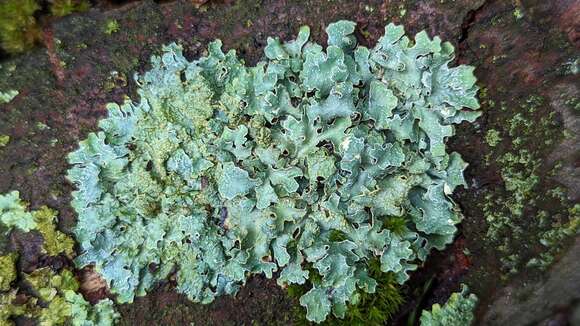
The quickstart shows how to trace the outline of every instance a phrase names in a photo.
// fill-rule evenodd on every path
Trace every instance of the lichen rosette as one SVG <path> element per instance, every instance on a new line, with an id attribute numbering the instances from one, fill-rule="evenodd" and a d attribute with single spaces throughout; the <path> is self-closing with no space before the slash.
<path id="1" fill-rule="evenodd" d="M 135 296 L 143 295 L 157 282 L 175 273 L 178 290 L 197 302 L 209 303 L 218 295 L 235 293 L 251 274 L 276 275 L 279 285 L 312 283 L 312 287 L 300 300 L 311 321 L 322 322 L 331 311 L 340 318 L 358 291 L 374 292 L 377 283 L 366 273 L 369 259 L 380 259 L 381 271 L 393 273 L 399 283 L 404 283 L 433 248 L 441 249 L 452 240 L 462 216 L 449 196 L 458 185 L 465 185 L 463 170 L 467 166 L 458 153 L 447 153 L 445 140 L 454 134 L 454 125 L 464 121 L 473 122 L 479 115 L 473 66 L 448 67 L 453 58 L 453 45 L 420 31 L 412 41 L 404 35 L 403 27 L 390 24 L 373 50 L 356 44 L 353 22 L 341 21 L 328 25 L 328 47 L 309 42 L 309 27 L 302 27 L 296 39 L 286 43 L 269 37 L 264 60 L 250 68 L 231 51 L 223 54 L 220 40 L 210 43 L 206 56 L 189 62 L 175 43 L 163 48 L 162 55 L 153 57 L 151 70 L 136 78 L 140 100 L 108 105 L 109 114 L 68 159 L 72 165 L 67 177 L 77 186 L 72 204 L 79 217 L 74 232 L 83 252 L 76 261 L 79 266 L 94 264 L 110 285 L 119 302 L 131 302 Z"/>

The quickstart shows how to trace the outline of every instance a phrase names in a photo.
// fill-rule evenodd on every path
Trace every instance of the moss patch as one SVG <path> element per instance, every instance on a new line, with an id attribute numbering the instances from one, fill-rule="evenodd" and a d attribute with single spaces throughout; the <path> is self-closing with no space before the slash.
<path id="1" fill-rule="evenodd" d="M 403 294 L 400 289 L 401 286 L 397 283 L 394 274 L 390 273 L 385 273 L 380 270 L 380 262 L 376 259 L 369 261 L 369 276 L 373 278 L 377 281 L 377 287 L 375 293 L 367 293 L 363 291 L 358 291 L 357 298 L 358 299 L 348 305 L 343 319 L 336 318 L 331 314 L 328 319 L 320 325 L 385 325 L 405 301 Z M 302 325 L 311 325 L 306 318 L 306 308 L 296 305 L 293 310 L 293 317 L 295 324 Z M 298 298 L 308 291 L 309 285 L 298 285 L 294 284 L 287 287 L 288 295 L 293 298 Z M 309 272 L 313 275 L 317 272 Z"/>
<path id="2" fill-rule="evenodd" d="M 33 14 L 41 8 L 35 0 L 5 0 L 0 3 L 0 43 L 3 49 L 10 53 L 16 53 L 24 51 L 32 47 L 40 39 L 40 30 Z"/>
<path id="3" fill-rule="evenodd" d="M 53 16 L 61 17 L 68 15 L 75 12 L 83 12 L 89 10 L 91 3 L 87 0 L 54 0 L 50 7 L 50 11 Z"/>

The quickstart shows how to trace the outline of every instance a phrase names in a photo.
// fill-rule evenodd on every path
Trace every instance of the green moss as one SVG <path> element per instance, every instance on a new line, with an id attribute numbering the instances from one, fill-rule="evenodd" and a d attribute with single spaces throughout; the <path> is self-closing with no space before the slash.
<path id="1" fill-rule="evenodd" d="M 41 8 L 35 0 L 5 0 L 0 3 L 0 43 L 3 49 L 10 53 L 17 53 L 22 52 L 33 47 L 40 37 L 40 31 L 34 16 L 35 12 Z"/>
<path id="2" fill-rule="evenodd" d="M 385 223 L 385 228 L 398 235 L 404 235 L 407 228 L 407 226 L 408 220 L 404 217 L 398 217 L 394 216 L 396 217 L 390 217 Z"/>
<path id="3" fill-rule="evenodd" d="M 82 12 L 87 11 L 90 7 L 90 2 L 86 0 L 54 0 L 50 6 L 50 10 L 52 15 L 60 17 L 68 15 L 75 12 Z"/>
<path id="4" fill-rule="evenodd" d="M 400 291 L 400 286 L 397 282 L 393 273 L 385 273 L 380 270 L 380 263 L 378 259 L 374 259 L 369 262 L 369 276 L 373 278 L 377 281 L 377 285 L 375 293 L 367 293 L 359 290 L 356 296 L 357 300 L 347 306 L 344 319 L 339 319 L 331 315 L 322 325 L 385 325 L 389 320 L 398 310 L 404 301 L 404 298 Z M 294 323 L 298 325 L 311 325 L 306 318 L 306 310 L 302 307 L 296 306 L 293 312 L 294 316 Z M 287 289 L 288 295 L 293 298 L 298 298 L 308 291 L 308 285 L 302 285 L 292 284 Z"/>

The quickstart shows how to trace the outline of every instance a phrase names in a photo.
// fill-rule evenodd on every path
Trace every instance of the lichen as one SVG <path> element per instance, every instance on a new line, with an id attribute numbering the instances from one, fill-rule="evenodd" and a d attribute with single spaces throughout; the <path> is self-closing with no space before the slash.
<path id="1" fill-rule="evenodd" d="M 502 139 L 500 135 L 500 132 L 494 129 L 489 129 L 491 130 L 488 130 L 485 136 L 485 140 L 488 145 L 492 147 L 494 147 L 500 143 Z"/>
<path id="2" fill-rule="evenodd" d="M 17 305 L 13 304 L 16 298 L 17 291 L 13 290 L 5 293 L 0 293 L 0 326 L 12 326 L 16 324 L 10 318 L 17 316 L 31 316 L 31 313 L 26 310 L 29 310 L 26 305 Z"/>
<path id="3" fill-rule="evenodd" d="M 0 104 L 3 104 L 11 102 L 19 93 L 17 90 L 9 90 L 5 92 L 1 91 L 0 92 Z"/>
<path id="4" fill-rule="evenodd" d="M 516 20 L 519 20 L 524 17 L 524 14 L 521 8 L 517 7 L 513 10 L 513 15 Z"/>
<path id="5" fill-rule="evenodd" d="M 13 253 L 8 254 L 0 256 L 0 292 L 5 292 L 9 290 L 12 282 L 16 279 L 17 275 L 16 271 L 15 264 L 17 258 L 17 254 Z"/>
<path id="6" fill-rule="evenodd" d="M 99 301 L 96 305 L 92 306 L 77 292 L 79 284 L 70 270 L 64 269 L 57 273 L 46 266 L 29 274 L 23 274 L 23 277 L 33 294 L 25 297 L 26 301 L 22 303 L 22 297 L 17 304 L 15 298 L 16 288 L 6 293 L 0 293 L 0 325 L 14 325 L 12 318 L 23 316 L 37 320 L 39 325 L 44 326 L 62 325 L 87 326 L 107 326 L 114 325 L 114 321 L 120 316 L 113 309 L 112 301 L 108 299 Z"/>
<path id="7" fill-rule="evenodd" d="M 105 34 L 106 34 L 110 35 L 119 31 L 119 24 L 117 20 L 113 19 L 110 19 L 105 22 L 104 30 Z"/>
<path id="8" fill-rule="evenodd" d="M 6 135 L 0 135 L 0 148 L 7 146 L 10 141 L 10 136 Z"/>
<path id="9" fill-rule="evenodd" d="M 79 284 L 71 270 L 67 268 L 56 271 L 48 267 L 37 269 L 29 273 L 20 272 L 17 268 L 18 252 L 11 252 L 0 256 L 0 326 L 14 325 L 13 319 L 20 316 L 34 319 L 42 326 L 65 325 L 84 326 L 99 325 L 103 326 L 112 325 L 119 316 L 113 309 L 113 302 L 107 299 L 100 301 L 94 306 L 85 301 L 82 295 L 78 294 Z M 43 248 L 52 256 L 63 255 L 72 256 L 74 243 L 72 239 L 57 230 L 55 224 L 56 212 L 45 206 L 38 210 L 31 212 L 26 212 L 26 204 L 20 201 L 17 190 L 5 195 L 0 195 L 0 225 L 10 230 L 15 227 L 24 232 L 38 230 L 44 238 Z M 28 286 L 21 288 L 17 288 L 16 278 L 24 280 Z M 18 292 L 20 298 L 15 300 Z"/>
<path id="10" fill-rule="evenodd" d="M 562 246 L 576 231 L 578 223 L 577 218 L 572 214 L 571 205 L 565 193 L 565 189 L 548 181 L 544 157 L 556 142 L 564 137 L 563 129 L 558 127 L 554 112 L 546 112 L 543 97 L 532 95 L 509 111 L 506 103 L 502 103 L 501 110 L 509 114 L 507 118 L 502 116 L 485 135 L 486 142 L 495 149 L 486 156 L 486 164 L 497 166 L 503 185 L 503 189 L 489 189 L 484 194 L 484 199 L 480 205 L 487 223 L 486 240 L 496 245 L 501 266 L 506 273 L 503 278 L 521 271 L 524 266 L 542 270 L 548 267 Z M 502 135 L 501 142 L 495 142 L 496 135 Z M 521 243 L 534 244 L 522 247 Z M 552 171 L 559 169 L 557 164 Z"/>
<path id="11" fill-rule="evenodd" d="M 55 256 L 60 254 L 64 254 L 69 257 L 72 257 L 74 250 L 74 240 L 69 236 L 61 232 L 56 229 L 57 216 L 57 212 L 43 205 L 40 209 L 33 212 L 34 220 L 37 225 L 36 230 L 39 231 L 43 238 L 43 249 L 51 256 Z"/>
<path id="12" fill-rule="evenodd" d="M 474 319 L 474 310 L 478 300 L 474 294 L 469 294 L 469 291 L 467 287 L 463 285 L 461 292 L 453 293 L 447 302 L 442 307 L 438 304 L 433 305 L 430 311 L 423 310 L 420 320 L 420 326 L 466 326 L 471 325 Z"/>
<path id="13" fill-rule="evenodd" d="M 457 153 L 447 153 L 445 140 L 454 134 L 454 124 L 475 120 L 479 115 L 473 66 L 447 67 L 453 58 L 453 47 L 437 38 L 431 39 L 422 31 L 411 42 L 401 26 L 390 24 L 374 49 L 356 45 L 353 22 L 342 21 L 328 25 L 328 48 L 309 42 L 309 27 L 302 27 L 296 40 L 284 43 L 270 37 L 264 52 L 267 60 L 247 68 L 234 52 L 222 53 L 220 41 L 211 42 L 206 56 L 192 62 L 185 60 L 181 47 L 174 44 L 164 47 L 162 57 L 152 57 L 152 69 L 137 79 L 141 101 L 107 105 L 109 117 L 100 122 L 101 132 L 91 133 L 69 157 L 69 178 L 77 187 L 71 204 L 80 217 L 74 231 L 82 252 L 75 262 L 81 267 L 92 263 L 109 283 L 119 302 L 130 302 L 176 270 L 177 289 L 196 302 L 208 303 L 218 295 L 235 293 L 250 274 L 263 274 L 270 278 L 277 272 L 279 285 L 310 283 L 310 288 L 300 299 L 310 321 L 321 322 L 331 313 L 344 318 L 349 303 L 356 302 L 358 290 L 375 294 L 378 281 L 369 275 L 369 260 L 378 259 L 382 273 L 388 273 L 402 285 L 433 249 L 442 249 L 452 240 L 462 216 L 448 195 L 465 182 L 462 172 L 467 165 Z M 383 226 L 397 226 L 396 233 Z"/>
<path id="14" fill-rule="evenodd" d="M 2 225 L 10 230 L 15 227 L 25 232 L 35 229 L 37 225 L 31 213 L 27 212 L 25 203 L 20 200 L 18 191 L 13 191 L 4 195 L 0 194 L 0 225 Z"/>
<path id="15" fill-rule="evenodd" d="M 19 199 L 19 194 L 16 190 L 4 195 L 0 195 L 0 224 L 11 230 L 14 226 L 22 231 L 27 232 L 34 230 L 38 231 L 43 237 L 43 250 L 52 257 L 61 254 L 71 257 L 74 251 L 74 239 L 56 229 L 57 216 L 57 212 L 45 206 L 31 212 L 27 210 L 27 204 Z"/>

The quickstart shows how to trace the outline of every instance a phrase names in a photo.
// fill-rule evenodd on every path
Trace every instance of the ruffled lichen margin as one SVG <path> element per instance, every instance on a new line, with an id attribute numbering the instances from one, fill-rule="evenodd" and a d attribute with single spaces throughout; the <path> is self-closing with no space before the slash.
<path id="1" fill-rule="evenodd" d="M 479 115 L 473 66 L 447 67 L 453 59 L 453 45 L 420 31 L 412 41 L 404 35 L 403 27 L 390 24 L 374 49 L 356 45 L 353 22 L 343 21 L 328 25 L 328 48 L 309 42 L 309 27 L 302 27 L 296 40 L 284 44 L 271 37 L 265 50 L 266 60 L 247 68 L 233 51 L 223 54 L 220 41 L 211 42 L 206 56 L 191 62 L 185 59 L 180 46 L 174 44 L 164 47 L 162 56 L 152 58 L 152 69 L 136 79 L 140 101 L 108 105 L 109 117 L 100 122 L 101 131 L 90 134 L 68 158 L 72 166 L 67 177 L 77 186 L 72 204 L 79 217 L 74 231 L 82 253 L 75 261 L 80 267 L 92 263 L 108 282 L 119 302 L 131 302 L 135 296 L 143 295 L 156 283 L 176 271 L 177 289 L 194 301 L 209 303 L 218 295 L 235 293 L 249 275 L 262 273 L 271 278 L 276 271 L 279 285 L 302 284 L 308 278 L 314 285 L 300 300 L 312 321 L 322 322 L 330 312 L 343 317 L 347 302 L 356 301 L 356 291 L 374 292 L 377 282 L 367 275 L 367 261 L 379 257 L 382 271 L 394 273 L 401 284 L 426 257 L 432 248 L 441 249 L 452 240 L 462 216 L 448 195 L 465 182 L 462 174 L 466 164 L 457 153 L 447 153 L 444 140 L 454 134 L 454 125 L 466 120 L 472 123 Z M 319 277 L 314 277 L 302 266 L 310 262 Z"/>

